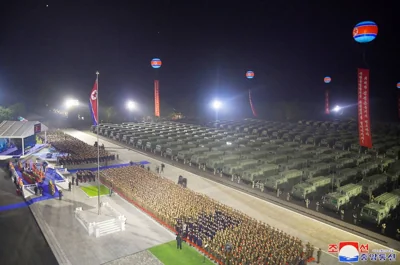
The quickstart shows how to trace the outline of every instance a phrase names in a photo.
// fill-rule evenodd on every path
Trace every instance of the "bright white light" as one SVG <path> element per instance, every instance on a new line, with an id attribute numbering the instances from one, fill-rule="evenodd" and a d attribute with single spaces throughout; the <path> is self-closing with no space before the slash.
<path id="1" fill-rule="evenodd" d="M 135 102 L 131 101 L 128 101 L 126 104 L 127 109 L 131 111 L 135 109 L 136 107 L 136 106 Z"/>
<path id="2" fill-rule="evenodd" d="M 74 99 L 68 99 L 65 101 L 65 105 L 67 108 L 71 108 L 79 105 L 79 101 Z"/>
<path id="3" fill-rule="evenodd" d="M 221 108 L 222 106 L 222 102 L 221 102 L 217 100 L 215 100 L 214 102 L 213 100 L 212 107 L 217 110 Z"/>
<path id="4" fill-rule="evenodd" d="M 333 110 L 335 112 L 339 112 L 341 109 L 341 107 L 337 105 L 336 105 Z"/>

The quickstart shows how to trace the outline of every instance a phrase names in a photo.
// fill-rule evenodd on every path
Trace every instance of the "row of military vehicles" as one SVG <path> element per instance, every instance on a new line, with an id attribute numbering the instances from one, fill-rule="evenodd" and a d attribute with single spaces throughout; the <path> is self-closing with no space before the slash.
<path id="1" fill-rule="evenodd" d="M 397 135 L 399 128 L 394 125 L 382 124 L 373 134 L 374 148 L 365 150 L 359 145 L 357 123 L 352 121 L 340 122 L 301 121 L 297 123 L 272 122 L 250 119 L 239 121 L 220 121 L 204 126 L 174 122 L 106 124 L 99 124 L 99 134 L 128 145 L 158 154 L 191 166 L 195 166 L 204 171 L 208 170 L 222 177 L 228 177 L 233 181 L 249 185 L 262 191 L 271 190 L 288 193 L 291 198 L 302 200 L 322 198 L 322 207 L 338 212 L 356 202 L 364 202 L 360 216 L 361 220 L 380 224 L 400 203 L 400 192 L 398 188 L 400 172 L 400 164 L 397 157 L 400 152 L 400 143 Z M 94 133 L 96 128 L 92 127 Z"/>

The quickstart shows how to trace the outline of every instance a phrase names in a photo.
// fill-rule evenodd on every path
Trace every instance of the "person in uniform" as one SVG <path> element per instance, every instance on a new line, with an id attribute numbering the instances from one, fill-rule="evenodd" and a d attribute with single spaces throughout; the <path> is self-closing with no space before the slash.
<path id="1" fill-rule="evenodd" d="M 317 263 L 319 264 L 321 260 L 322 251 L 320 247 L 317 252 Z"/>
<path id="2" fill-rule="evenodd" d="M 177 249 L 182 249 L 182 239 L 180 234 L 178 233 L 176 237 L 177 247 Z"/>

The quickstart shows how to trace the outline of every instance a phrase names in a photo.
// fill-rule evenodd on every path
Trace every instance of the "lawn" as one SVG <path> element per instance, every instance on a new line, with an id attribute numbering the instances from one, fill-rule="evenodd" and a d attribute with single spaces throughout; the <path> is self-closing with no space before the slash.
<path id="1" fill-rule="evenodd" d="M 152 248 L 148 250 L 156 257 L 165 265 L 211 265 L 215 264 L 210 261 L 210 260 L 206 258 L 203 264 L 204 258 L 205 257 L 201 254 L 194 248 L 183 242 L 182 245 L 182 250 L 178 250 L 176 246 L 176 241 L 174 240 L 172 241 Z"/>
<path id="2" fill-rule="evenodd" d="M 79 187 L 90 197 L 93 197 L 98 196 L 98 187 L 96 186 L 83 186 Z M 100 195 L 109 195 L 109 190 L 106 186 L 102 185 L 100 185 Z"/>

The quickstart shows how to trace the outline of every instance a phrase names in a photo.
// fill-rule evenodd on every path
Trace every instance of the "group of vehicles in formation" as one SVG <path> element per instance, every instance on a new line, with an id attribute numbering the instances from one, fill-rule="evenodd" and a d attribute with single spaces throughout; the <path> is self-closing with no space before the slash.
<path id="1" fill-rule="evenodd" d="M 106 124 L 99 124 L 99 134 L 117 141 L 142 149 L 197 167 L 201 170 L 208 170 L 223 177 L 227 176 L 233 181 L 242 182 L 262 191 L 266 189 L 281 192 L 287 192 L 293 199 L 304 200 L 322 198 L 322 207 L 338 212 L 357 203 L 364 205 L 360 213 L 361 221 L 380 225 L 400 204 L 400 191 L 399 187 L 400 165 L 399 157 L 400 145 L 398 134 L 400 129 L 397 125 L 382 124 L 373 132 L 374 145 L 373 149 L 364 149 L 359 145 L 357 123 L 351 121 L 339 122 L 301 121 L 297 123 L 272 122 L 250 119 L 239 121 L 218 121 L 206 127 L 175 122 Z M 96 133 L 96 128 L 92 127 L 92 131 Z"/>

